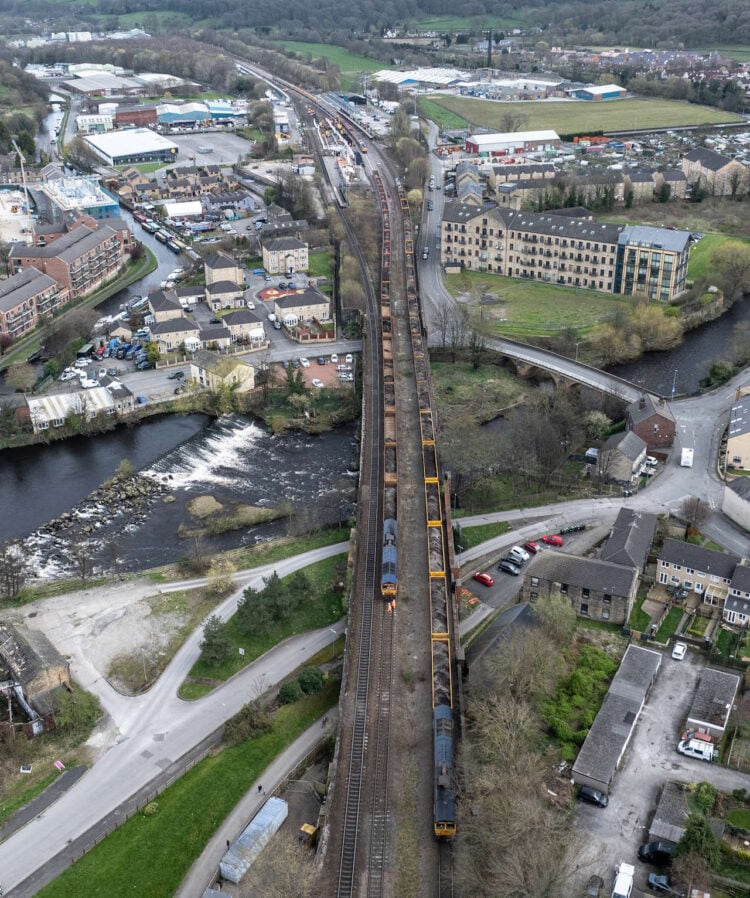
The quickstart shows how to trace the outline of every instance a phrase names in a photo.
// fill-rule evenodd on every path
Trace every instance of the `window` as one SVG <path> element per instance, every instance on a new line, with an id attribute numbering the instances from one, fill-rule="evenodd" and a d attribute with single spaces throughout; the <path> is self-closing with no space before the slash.
<path id="1" fill-rule="evenodd" d="M 589 609 L 588 603 L 582 603 L 580 607 L 580 614 L 588 617 Z"/>
<path id="2" fill-rule="evenodd" d="M 607 595 L 603 596 L 602 615 L 602 620 L 610 620 L 611 597 Z"/>
<path id="3" fill-rule="evenodd" d="M 663 572 L 660 572 L 659 577 L 659 582 L 663 584 L 667 583 L 669 578 L 667 574 Z"/>
<path id="4" fill-rule="evenodd" d="M 560 593 L 564 595 L 567 595 L 568 591 L 568 585 L 561 582 L 560 587 Z"/>
<path id="5" fill-rule="evenodd" d="M 684 588 L 688 589 L 692 589 L 694 583 L 690 580 L 685 580 L 683 583 Z"/>
<path id="6" fill-rule="evenodd" d="M 590 598 L 590 589 L 586 588 L 582 588 L 582 597 L 586 599 Z"/>
<path id="7" fill-rule="evenodd" d="M 742 464 L 742 457 L 740 456 L 733 456 L 733 464 Z"/>
<path id="8" fill-rule="evenodd" d="M 677 571 L 683 570 L 682 569 L 682 567 L 680 565 L 674 564 L 673 565 L 674 569 Z"/>
<path id="9" fill-rule="evenodd" d="M 530 594 L 530 599 L 533 600 L 537 598 L 538 598 L 538 592 L 534 591 L 531 591 Z"/>
<path id="10" fill-rule="evenodd" d="M 686 568 L 686 573 L 691 575 L 695 573 L 695 570 L 691 568 Z"/>
<path id="11" fill-rule="evenodd" d="M 662 562 L 660 563 L 664 566 L 662 567 L 668 568 L 670 567 L 670 563 L 666 562 Z"/>

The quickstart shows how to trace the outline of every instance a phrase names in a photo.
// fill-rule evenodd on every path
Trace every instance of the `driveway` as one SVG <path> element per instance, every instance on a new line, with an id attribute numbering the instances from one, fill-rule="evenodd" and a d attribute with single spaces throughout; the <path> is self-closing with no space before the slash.
<path id="1" fill-rule="evenodd" d="M 647 875 L 653 869 L 637 860 L 637 850 L 648 838 L 648 828 L 659 799 L 661 789 L 666 781 L 691 782 L 707 781 L 723 792 L 741 788 L 750 789 L 750 776 L 721 766 L 687 758 L 677 753 L 676 748 L 699 678 L 705 666 L 702 657 L 690 651 L 682 662 L 672 660 L 669 653 L 665 653 L 659 675 L 641 715 L 621 769 L 616 775 L 607 808 L 603 809 L 578 803 L 576 815 L 578 825 L 590 850 L 591 862 L 581 869 L 583 883 L 592 872 L 604 876 L 607 889 L 611 888 L 614 867 L 623 860 L 636 866 L 635 886 L 645 890 Z"/>

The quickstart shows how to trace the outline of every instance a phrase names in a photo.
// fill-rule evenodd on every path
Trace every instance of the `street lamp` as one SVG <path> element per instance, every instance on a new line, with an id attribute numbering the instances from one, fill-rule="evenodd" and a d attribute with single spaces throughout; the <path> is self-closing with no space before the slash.
<path id="1" fill-rule="evenodd" d="M 575 342 L 575 359 L 576 363 L 578 361 L 580 341 Z"/>

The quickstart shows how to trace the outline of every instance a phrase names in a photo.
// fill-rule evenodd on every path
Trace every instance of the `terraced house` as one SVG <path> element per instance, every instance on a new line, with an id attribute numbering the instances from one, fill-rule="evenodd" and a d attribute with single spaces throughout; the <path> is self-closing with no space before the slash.
<path id="1" fill-rule="evenodd" d="M 52 278 L 33 267 L 21 271 L 0 282 L 0 333 L 15 339 L 37 326 L 41 319 L 50 316 L 59 308 L 67 303 L 69 296 L 67 289 L 63 288 Z"/>
<path id="2" fill-rule="evenodd" d="M 490 207 L 479 207 L 454 202 L 446 205 L 441 230 L 441 258 L 447 269 L 464 268 L 614 293 L 643 296 L 653 300 L 665 301 L 685 290 L 691 233 L 658 228 L 598 223 L 588 218 L 576 218 L 555 212 L 535 213 Z"/>
<path id="3" fill-rule="evenodd" d="M 125 252 L 117 231 L 107 225 L 102 225 L 95 229 L 82 224 L 45 246 L 26 246 L 18 243 L 12 247 L 9 258 L 9 265 L 14 273 L 33 267 L 54 279 L 60 286 L 68 291 L 71 300 L 85 295 L 116 276 L 125 262 Z"/>

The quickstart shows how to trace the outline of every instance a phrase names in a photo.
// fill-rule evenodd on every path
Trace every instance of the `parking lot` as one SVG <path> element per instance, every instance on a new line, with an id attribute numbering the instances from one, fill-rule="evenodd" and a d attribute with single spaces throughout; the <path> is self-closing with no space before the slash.
<path id="1" fill-rule="evenodd" d="M 666 652 L 655 684 L 640 717 L 633 738 L 609 795 L 609 806 L 603 809 L 582 803 L 577 804 L 576 818 L 585 846 L 579 871 L 578 893 L 583 894 L 584 883 L 592 873 L 604 877 L 606 897 L 610 894 L 616 865 L 623 861 L 634 864 L 636 869 L 634 894 L 651 894 L 646 888 L 647 875 L 654 869 L 636 860 L 638 848 L 648 840 L 648 830 L 663 784 L 669 780 L 684 782 L 708 781 L 723 791 L 750 787 L 750 776 L 713 764 L 687 758 L 677 753 L 676 746 L 705 662 L 702 655 L 689 651 L 684 661 L 675 661 Z"/>
<path id="2" fill-rule="evenodd" d="M 224 131 L 212 131 L 204 133 L 195 133 L 173 134 L 168 135 L 168 139 L 177 144 L 179 151 L 177 166 L 197 164 L 210 164 L 233 165 L 240 159 L 244 159 L 250 149 L 250 143 L 232 132 Z M 212 153 L 199 153 L 199 147 L 212 147 Z"/>

